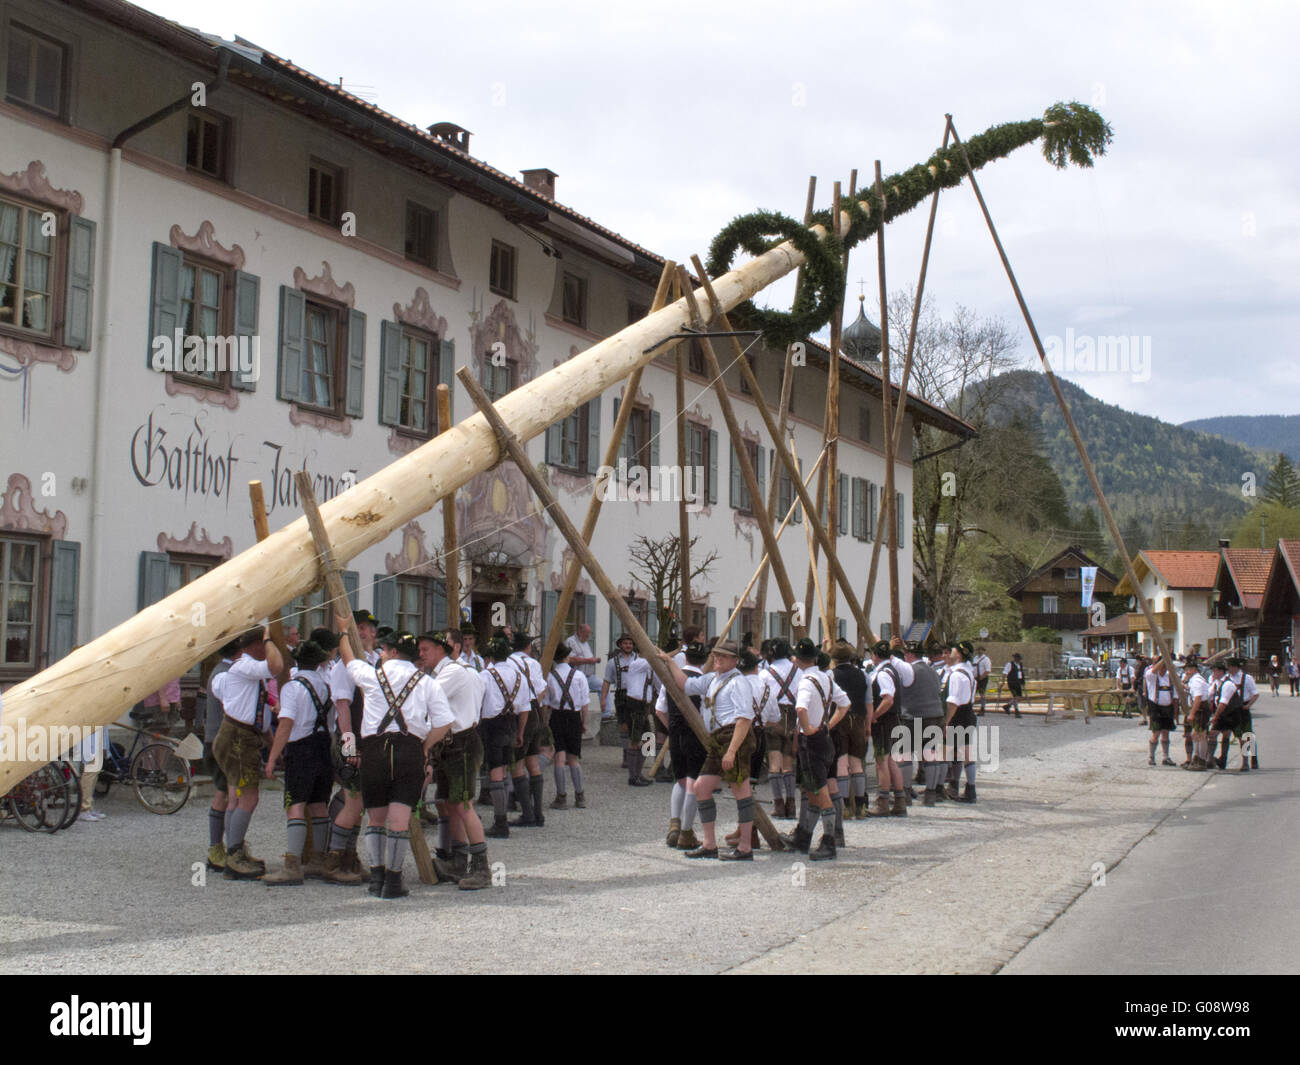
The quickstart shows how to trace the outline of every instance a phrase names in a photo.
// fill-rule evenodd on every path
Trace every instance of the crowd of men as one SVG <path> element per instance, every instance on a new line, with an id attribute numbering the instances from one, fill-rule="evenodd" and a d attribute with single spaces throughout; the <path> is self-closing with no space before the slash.
<path id="1" fill-rule="evenodd" d="M 436 878 L 470 891 L 491 885 L 486 841 L 546 825 L 545 809 L 559 810 L 587 808 L 581 758 L 589 720 L 610 707 L 622 735 L 628 787 L 647 787 L 646 762 L 656 754 L 672 776 L 666 844 L 693 860 L 750 861 L 761 840 L 754 827 L 755 791 L 766 768 L 774 819 L 796 821 L 783 843 L 817 861 L 833 859 L 844 844 L 844 819 L 907 816 L 914 799 L 927 807 L 949 801 L 977 803 L 977 718 L 985 713 L 991 663 L 984 649 L 959 641 L 928 657 L 921 645 L 879 641 L 864 656 L 842 639 L 819 648 L 812 640 L 705 640 L 699 628 L 687 628 L 677 649 L 658 651 L 659 663 L 641 657 L 630 634 L 620 636 L 599 682 L 587 624 L 558 646 L 549 674 L 543 675 L 535 637 L 497 629 L 480 649 L 473 625 L 416 635 L 379 628 L 369 611 L 336 618 L 338 632 L 353 622 L 362 653 L 327 627 L 294 641 L 288 681 L 272 690 L 286 663 L 265 630 L 252 630 L 223 648 L 208 681 L 210 747 L 218 768 L 209 819 L 209 866 L 229 879 L 259 879 L 270 886 L 299 885 L 312 878 L 343 886 L 368 883 L 370 893 L 386 900 L 406 896 L 403 875 L 414 812 L 437 825 Z M 1187 700 L 1182 706 L 1187 770 L 1223 769 L 1233 736 L 1242 744 L 1242 772 L 1259 766 L 1250 710 L 1259 693 L 1239 658 L 1215 663 L 1208 676 L 1193 656 L 1182 664 Z M 1180 707 L 1164 660 L 1117 677 L 1150 728 L 1149 764 L 1174 765 L 1168 750 Z M 282 868 L 271 874 L 248 850 L 247 835 L 263 783 L 283 767 L 287 844 Z M 1025 670 L 1016 654 L 1003 669 L 1004 712 L 1019 715 Z M 736 829 L 718 842 L 716 797 L 726 784 L 736 801 Z M 695 711 L 688 714 L 660 678 L 670 676 Z M 544 757 L 553 765 L 554 798 L 545 803 Z M 869 801 L 865 764 L 875 762 L 877 795 Z M 475 805 L 492 808 L 486 828 Z"/>

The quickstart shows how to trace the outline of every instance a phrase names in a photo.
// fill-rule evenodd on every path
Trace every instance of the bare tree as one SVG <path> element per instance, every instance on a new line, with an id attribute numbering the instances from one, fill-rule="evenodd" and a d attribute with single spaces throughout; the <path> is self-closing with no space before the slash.
<path id="1" fill-rule="evenodd" d="M 666 631 L 674 618 L 682 618 L 679 575 L 680 561 L 679 538 L 676 534 L 654 540 L 642 534 L 635 539 L 629 549 L 632 566 L 631 578 L 634 584 L 639 583 L 645 586 L 652 608 L 656 610 L 661 631 Z M 689 544 L 692 569 L 690 576 L 691 583 L 706 575 L 719 556 L 715 550 L 701 556 L 697 550 L 698 537 L 692 537 Z"/>

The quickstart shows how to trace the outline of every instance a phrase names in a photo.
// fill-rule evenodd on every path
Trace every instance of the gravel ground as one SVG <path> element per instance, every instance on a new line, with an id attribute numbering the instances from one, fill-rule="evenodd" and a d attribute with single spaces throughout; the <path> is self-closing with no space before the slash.
<path id="1" fill-rule="evenodd" d="M 1109 868 L 1195 789 L 1225 776 L 1146 767 L 1145 732 L 1136 720 L 1017 721 L 992 712 L 983 720 L 998 729 L 998 771 L 981 770 L 978 805 L 912 806 L 910 817 L 845 823 L 848 844 L 835 862 L 811 864 L 763 849 L 751 866 L 690 861 L 664 846 L 669 785 L 629 790 L 615 748 L 588 746 L 584 762 L 589 809 L 548 812 L 545 829 L 516 830 L 508 841 L 489 841 L 489 855 L 505 884 L 474 894 L 414 883 L 406 900 L 381 903 L 364 891 L 318 883 L 274 891 L 260 884 L 199 876 L 207 839 L 207 800 L 198 797 L 169 818 L 150 814 L 120 788 L 97 804 L 109 817 L 49 836 L 26 834 L 11 821 L 0 824 L 0 971 L 9 973 L 372 972 L 993 972 L 1089 885 L 1095 862 Z M 253 823 L 249 845 L 275 869 L 284 842 L 279 793 L 267 793 Z M 734 826 L 734 801 L 719 795 L 720 828 Z M 758 792 L 770 811 L 770 791 Z"/>

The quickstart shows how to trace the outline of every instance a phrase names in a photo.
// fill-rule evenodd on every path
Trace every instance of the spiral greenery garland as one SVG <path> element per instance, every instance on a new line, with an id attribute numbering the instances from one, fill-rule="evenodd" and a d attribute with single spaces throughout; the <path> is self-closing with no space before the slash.
<path id="1" fill-rule="evenodd" d="M 712 241 L 706 266 L 711 277 L 728 272 L 738 248 L 756 257 L 788 239 L 807 259 L 791 312 L 759 308 L 747 301 L 737 311 L 762 329 L 766 342 L 779 347 L 816 332 L 828 322 L 845 285 L 841 260 L 843 252 L 874 234 L 882 221 L 889 222 L 923 202 L 937 188 L 955 187 L 967 174 L 967 156 L 974 170 L 1042 137 L 1044 158 L 1055 167 L 1092 167 L 1095 156 L 1103 155 L 1113 136 L 1110 125 L 1095 110 L 1076 101 L 1051 105 L 1040 119 L 997 125 L 963 143 L 938 150 L 926 162 L 882 180 L 886 203 L 883 212 L 875 206 L 874 193 L 870 188 L 840 198 L 840 209 L 849 215 L 850 227 L 840 239 L 831 234 L 831 211 L 814 212 L 812 222 L 828 230 L 824 240 L 798 221 L 780 212 L 759 210 L 732 220 Z M 873 208 L 865 211 L 858 198 L 864 198 Z"/>

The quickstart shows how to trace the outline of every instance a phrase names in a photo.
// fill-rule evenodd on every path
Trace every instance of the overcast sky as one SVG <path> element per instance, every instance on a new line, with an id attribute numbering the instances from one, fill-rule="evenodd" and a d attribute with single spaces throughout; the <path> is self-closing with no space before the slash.
<path id="1" fill-rule="evenodd" d="M 1300 5 L 1284 3 L 1108 2 L 1065 6 L 1036 2 L 854 4 L 745 2 L 681 5 L 578 2 L 433 4 L 402 0 L 222 0 L 145 0 L 145 8 L 226 38 L 236 33 L 418 125 L 450 120 L 472 130 L 471 154 L 509 173 L 545 165 L 558 173 L 557 198 L 615 231 L 679 262 L 706 250 L 717 230 L 735 215 L 763 207 L 801 215 L 809 175 L 817 174 L 819 206 L 828 205 L 833 180 L 869 180 L 877 157 L 889 175 L 927 157 L 941 139 L 946 110 L 965 139 L 999 122 L 1037 117 L 1053 101 L 1076 99 L 1096 106 L 1115 129 L 1111 152 L 1091 171 L 1056 171 L 1030 146 L 978 173 L 981 185 L 1042 336 L 1076 342 L 1077 361 L 1091 338 L 1142 337 L 1120 371 L 1063 373 L 1099 398 L 1175 422 L 1215 415 L 1300 412 L 1296 335 L 1300 330 L 1300 152 L 1295 135 Z M 944 311 L 959 303 L 1016 324 L 1027 366 L 1033 349 L 968 185 L 943 194 L 927 289 Z M 922 207 L 889 227 L 886 237 L 890 289 L 915 283 L 927 212 Z M 851 296 L 863 278 L 870 308 L 876 297 L 875 245 L 861 244 L 850 261 Z"/>

